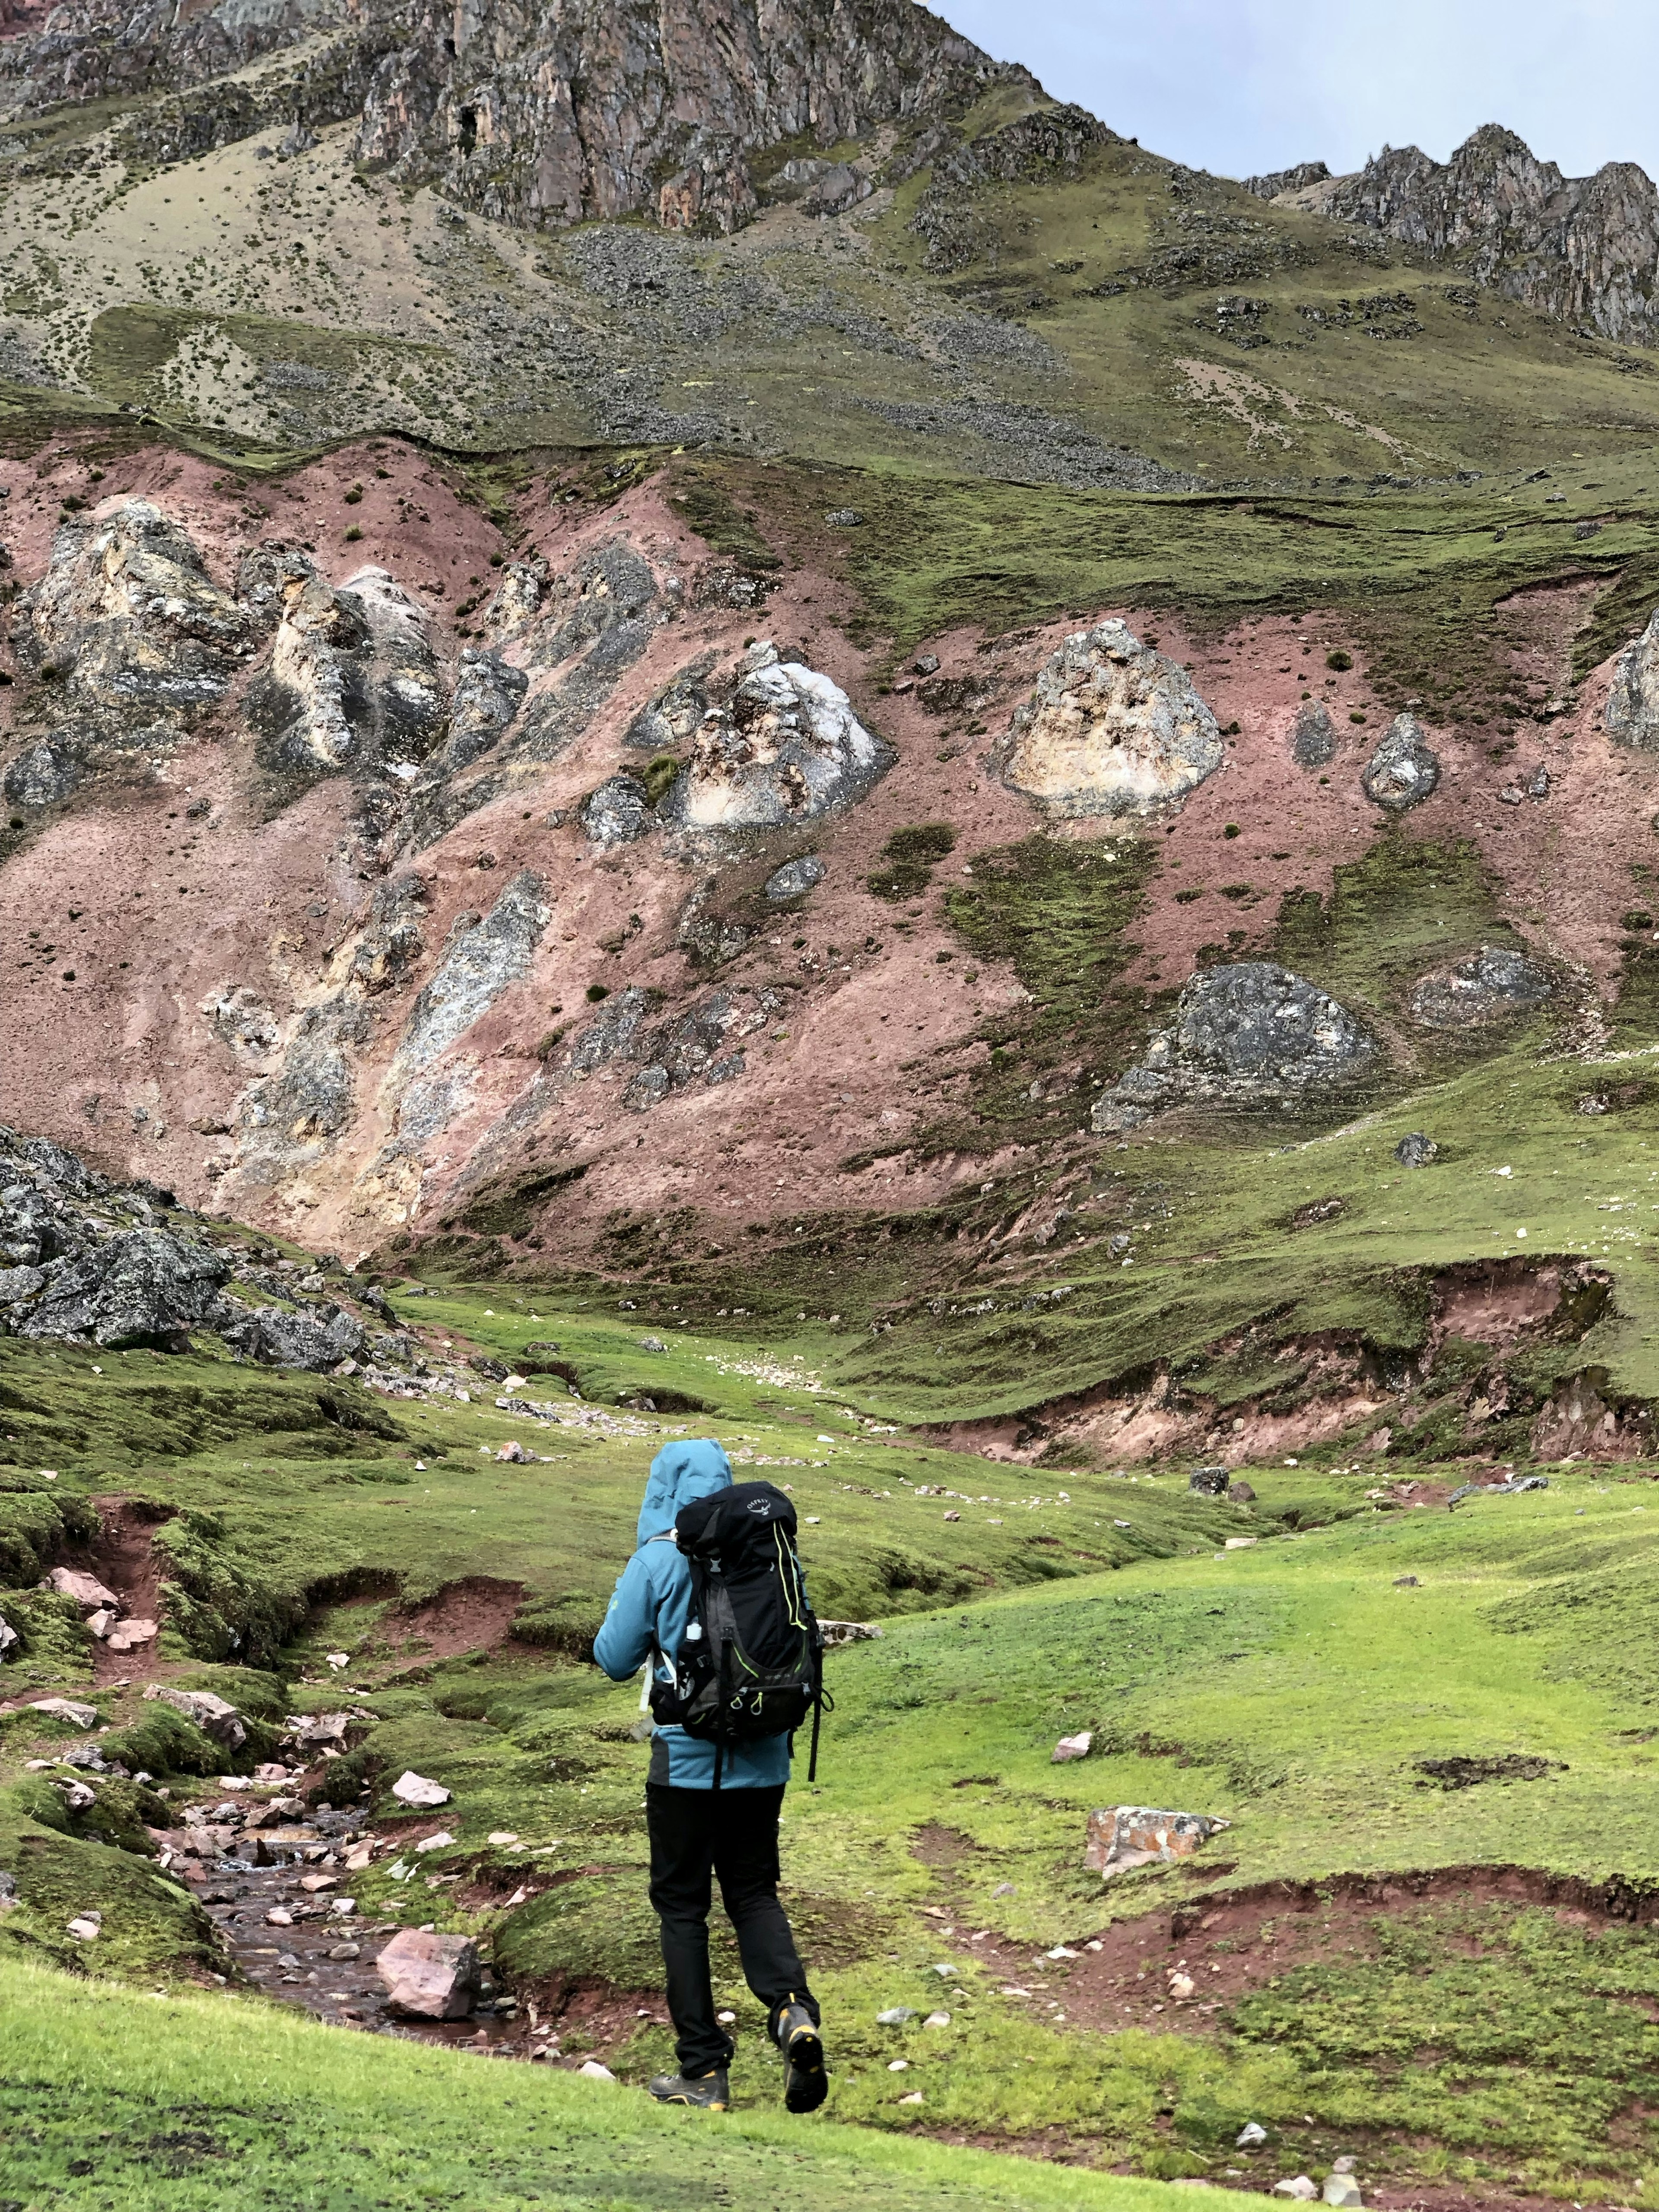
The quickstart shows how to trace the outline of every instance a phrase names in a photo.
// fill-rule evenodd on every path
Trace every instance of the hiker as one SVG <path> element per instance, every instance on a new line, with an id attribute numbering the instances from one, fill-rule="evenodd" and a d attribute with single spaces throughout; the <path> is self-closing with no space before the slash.
<path id="1" fill-rule="evenodd" d="M 713 1738 L 708 1712 L 738 1701 L 706 1695 L 687 1726 L 664 1716 L 685 1712 L 696 1662 L 722 1649 L 720 1626 L 733 1617 L 710 1597 L 699 1531 L 725 1545 L 712 1556 L 714 1575 L 752 1553 L 759 1566 L 747 1585 L 763 1606 L 787 1605 L 781 1649 L 797 1651 L 805 1634 L 822 1697 L 818 1633 L 805 1597 L 793 1550 L 794 1512 L 787 1497 L 763 1482 L 735 1486 L 727 1455 L 715 1440 L 674 1441 L 653 1459 L 638 1523 L 638 1547 L 619 1579 L 593 1648 L 597 1663 L 614 1680 L 625 1680 L 649 1662 L 649 1696 L 655 1719 L 646 1793 L 653 1905 L 659 1917 L 668 2006 L 675 2030 L 678 2072 L 653 2079 L 649 2094 L 659 2101 L 723 2111 L 729 2106 L 728 2069 L 736 2045 L 716 2019 L 709 1973 L 708 1925 L 713 1872 L 737 1937 L 746 1983 L 768 2011 L 769 2032 L 785 2058 L 785 2105 L 792 2113 L 816 2110 L 829 2091 L 819 2016 L 778 1892 L 780 1810 L 791 1766 L 791 1729 L 807 1709 L 798 1686 L 782 1704 L 785 1732 Z M 769 1624 L 748 1615 L 738 1591 L 737 1619 L 751 1620 L 750 1642 L 766 1636 Z M 777 1715 L 756 1711 L 750 1727 L 774 1724 Z M 694 1597 L 712 1628 L 694 1616 Z"/>

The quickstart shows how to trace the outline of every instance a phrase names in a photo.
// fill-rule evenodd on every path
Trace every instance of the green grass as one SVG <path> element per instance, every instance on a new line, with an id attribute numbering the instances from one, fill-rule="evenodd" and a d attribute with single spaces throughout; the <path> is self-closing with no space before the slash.
<path id="1" fill-rule="evenodd" d="M 6 2147 L 5 2180 L 27 2205 L 102 2206 L 113 2193 L 137 2212 L 204 2212 L 271 2203 L 319 2208 L 507 2208 L 540 2203 L 600 2212 L 670 2212 L 714 2203 L 769 2207 L 780 2198 L 827 2212 L 854 2199 L 896 2212 L 940 2203 L 971 2208 L 1099 2207 L 1102 2212 L 1173 2212 L 1173 2194 L 1156 2183 L 1096 2176 L 772 2116 L 695 2116 L 654 2107 L 635 2093 L 539 2069 L 487 2066 L 472 2057 L 359 2038 L 270 2011 L 200 1995 L 155 1997 L 0 1960 L 9 2054 L 0 2101 Z"/>
<path id="2" fill-rule="evenodd" d="M 575 1978 L 650 1990 L 659 1972 L 645 1884 L 636 1692 L 608 1685 L 570 1655 L 629 1549 L 645 1462 L 662 1431 L 696 1426 L 722 1436 L 740 1467 L 793 1486 L 812 1590 L 824 1612 L 879 1616 L 883 1638 L 836 1651 L 819 1783 L 792 1793 L 785 1832 L 787 1893 L 835 2031 L 833 2118 L 879 2131 L 971 2133 L 1152 2174 L 1224 2179 L 1244 2118 L 1273 2127 L 1279 2170 L 1319 2172 L 1358 2142 L 1370 2170 L 1631 2202 L 1656 2145 L 1638 2105 L 1659 1950 L 1646 1923 L 1600 1937 L 1525 1904 L 1453 1896 L 1374 1917 L 1341 1960 L 1294 1956 L 1277 1985 L 1261 1978 L 1199 2034 L 1061 2021 L 1069 1966 L 1043 1961 L 1036 2001 L 1006 1997 L 963 1932 L 989 1928 L 1032 1957 L 1205 1891 L 1510 1863 L 1659 1895 L 1659 1765 L 1645 1745 L 1659 1692 L 1650 1631 L 1659 1528 L 1642 1470 L 1553 1469 L 1548 1492 L 1436 1512 L 1375 1510 L 1377 1468 L 1322 1449 L 1297 1467 L 1254 1467 L 1255 1508 L 1192 1498 L 1183 1474 L 1000 1467 L 870 1431 L 807 1386 L 835 1332 L 797 1323 L 802 1374 L 770 1324 L 748 1346 L 647 1310 L 508 1285 L 441 1290 L 422 1317 L 503 1356 L 554 1340 L 594 1394 L 648 1376 L 696 1382 L 720 1410 L 695 1422 L 609 1414 L 612 1433 L 533 1429 L 489 1404 L 397 1407 L 401 1443 L 343 1430 L 347 1449 L 308 1457 L 309 1429 L 234 1436 L 209 1360 L 141 1361 L 132 1380 L 151 1423 L 215 1409 L 213 1431 L 128 1472 L 134 1489 L 177 1513 L 157 1528 L 197 1604 L 282 1638 L 266 1673 L 190 1661 L 174 1626 L 171 1663 L 262 1715 L 337 1705 L 344 1678 L 369 1719 L 325 1786 L 383 1816 L 405 1765 L 445 1781 L 453 1844 L 401 1876 L 388 1855 L 356 1884 L 364 1915 L 478 1929 L 509 1982 L 536 1990 Z M 98 1966 L 144 1988 L 202 1973 L 210 1954 L 195 1909 L 137 1853 L 104 1844 L 21 1767 L 64 1734 L 19 1718 L 0 1737 L 0 1864 L 18 1874 L 21 1904 L 0 1918 L 0 1956 L 70 1960 L 66 1918 L 96 1899 L 107 1914 Z M 1234 1823 L 1189 1869 L 1133 1874 L 1105 1893 L 1080 1864 L 1085 1811 L 1114 1802 L 1182 1805 Z M 433 1660 L 398 1605 L 479 1575 L 520 1586 L 533 1644 Z M 93 1387 L 69 1352 L 7 1345 L 7 1383 L 42 1423 Z M 776 2094 L 728 1941 L 716 1942 L 715 1977 L 745 2041 L 735 2086 L 745 2118 Z M 1540 1780 L 1449 1791 L 1426 1786 L 1419 1760 L 1519 1753 L 1558 1762 Z M 1297 1385 L 1248 1341 L 1182 1378 L 1218 1398 Z M 878 2031 L 883 2006 L 939 2001 L 939 1960 L 957 1965 L 949 2031 Z M 94 1447 L 59 1455 L 52 1510 L 69 1517 L 109 1469 Z M 211 1790 L 192 1741 L 153 1746 L 167 1762 L 174 1806 Z M 635 2083 L 666 2059 L 664 2031 L 648 2027 L 603 2055 Z M 248 1384 L 250 1422 L 314 1386 L 218 1369 L 224 1392 Z M 428 1875 L 482 1875 L 481 1896 L 534 1892 L 519 1908 L 464 1905 Z M 561 1455 L 546 1467 L 501 1465 L 477 1449 L 511 1434 Z M 160 2131 L 114 2097 L 112 2160 Z M 1310 1172 L 1295 1152 L 1233 1158 L 1240 1177 Z M 1097 1739 L 1087 1764 L 1052 1766 L 1054 1740 L 1085 1727 Z M 101 1693 L 117 1729 L 154 1723 L 132 1692 Z M 0 1499 L 38 1517 L 45 1478 L 19 1472 Z M 101 1833 L 119 1829 L 125 1785 L 102 1785 Z M 233 2140 L 262 2142 L 267 2105 L 255 2098 Z M 1420 1323 L 1409 1294 L 1394 1291 L 1400 1342 Z M 174 1614 L 209 1656 L 216 1642 L 188 1605 Z M 1082 1288 L 1042 1328 L 1063 1340 Z M 169 2188 L 210 2186 L 210 2157 Z M 1254 1199 L 1283 1213 L 1291 1182 Z M 640 1352 L 647 1321 L 670 1349 Z"/>

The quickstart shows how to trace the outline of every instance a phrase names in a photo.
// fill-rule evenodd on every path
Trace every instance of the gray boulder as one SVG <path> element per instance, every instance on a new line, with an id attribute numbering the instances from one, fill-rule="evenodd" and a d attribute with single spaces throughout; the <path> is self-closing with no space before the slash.
<path id="1" fill-rule="evenodd" d="M 710 703 L 701 678 L 713 664 L 712 659 L 681 673 L 632 720 L 623 741 L 629 749 L 658 755 L 676 750 L 697 732 Z"/>
<path id="2" fill-rule="evenodd" d="M 1555 995 L 1556 980 L 1546 965 L 1514 947 L 1483 946 L 1474 957 L 1429 972 L 1413 986 L 1409 1002 L 1412 1017 L 1424 1026 L 1448 1031 L 1479 1026 L 1541 1006 Z"/>
<path id="3" fill-rule="evenodd" d="M 176 1348 L 186 1341 L 191 1328 L 212 1322 L 219 1307 L 221 1288 L 229 1276 L 229 1265 L 211 1250 L 161 1230 L 137 1228 L 123 1231 L 51 1266 L 46 1286 L 15 1322 L 16 1333 L 27 1338 L 89 1340 L 106 1346 L 154 1345 Z"/>
<path id="4" fill-rule="evenodd" d="M 1659 750 L 1659 611 L 1655 613 L 1643 634 L 1618 656 L 1605 708 L 1605 726 L 1611 742 L 1627 749 L 1648 751 Z"/>
<path id="5" fill-rule="evenodd" d="M 74 1213 L 27 1176 L 25 1170 L 0 1159 L 0 1260 L 9 1271 L 34 1267 L 70 1250 L 80 1240 L 81 1224 Z"/>
<path id="6" fill-rule="evenodd" d="M 331 1304 L 287 1311 L 276 1306 L 262 1306 L 222 1326 L 220 1334 L 234 1349 L 259 1364 L 292 1367 L 319 1372 L 330 1370 L 344 1359 L 357 1357 L 364 1348 L 367 1333 L 355 1318 Z"/>
<path id="7" fill-rule="evenodd" d="M 751 649 L 729 709 L 710 707 L 698 728 L 688 763 L 665 795 L 659 811 L 665 823 L 685 830 L 735 831 L 791 825 L 822 817 L 861 798 L 892 763 L 894 752 L 860 723 L 845 693 L 828 677 L 799 663 L 783 663 L 769 642 Z"/>
<path id="8" fill-rule="evenodd" d="M 1310 701 L 1300 706 L 1291 732 L 1291 749 L 1294 763 L 1305 769 L 1326 766 L 1334 756 L 1335 733 L 1329 713 L 1322 702 Z"/>
<path id="9" fill-rule="evenodd" d="M 1017 711 L 999 757 L 1003 781 L 1057 819 L 1152 813 L 1175 805 L 1222 765 L 1225 750 L 1216 719 L 1182 665 L 1143 644 L 1121 621 L 1111 620 L 1067 637 L 1043 666 L 1030 698 Z"/>
<path id="10" fill-rule="evenodd" d="M 806 854 L 783 865 L 768 878 L 763 891 L 769 902 L 781 904 L 804 895 L 823 879 L 827 872 L 825 863 L 816 854 Z"/>
<path id="11" fill-rule="evenodd" d="M 1219 1497 L 1227 1494 L 1230 1479 L 1228 1468 L 1217 1465 L 1208 1465 L 1194 1468 L 1189 1478 L 1189 1491 L 1203 1496 Z"/>
<path id="12" fill-rule="evenodd" d="M 1135 1127 L 1155 1112 L 1187 1103 L 1295 1108 L 1313 1094 L 1335 1088 L 1364 1069 L 1376 1054 L 1376 1042 L 1346 1008 L 1311 983 L 1273 963 L 1254 962 L 1211 968 L 1194 975 L 1182 992 L 1173 1027 L 1155 1036 L 1141 1066 L 1131 1069 L 1097 1102 L 1091 1119 L 1096 1133 L 1109 1133 Z"/>
<path id="13" fill-rule="evenodd" d="M 1439 1148 L 1437 1142 L 1422 1133 L 1411 1133 L 1403 1138 L 1395 1150 L 1395 1158 L 1404 1167 L 1413 1170 L 1426 1166 L 1437 1157 Z"/>
<path id="14" fill-rule="evenodd" d="M 641 838 L 655 823 L 644 785 L 632 775 L 622 774 L 607 780 L 585 799 L 578 815 L 585 835 L 594 848 L 605 851 Z"/>
<path id="15" fill-rule="evenodd" d="M 60 803 L 72 793 L 82 780 L 82 770 L 70 746 L 61 739 L 40 740 L 27 747 L 9 764 L 0 782 L 0 792 L 11 806 L 40 809 Z"/>
<path id="16" fill-rule="evenodd" d="M 1362 787 L 1369 799 L 1390 813 L 1402 813 L 1430 797 L 1440 778 L 1440 763 L 1414 718 L 1409 714 L 1401 714 L 1395 720 L 1360 776 Z"/>
<path id="17" fill-rule="evenodd" d="M 214 1692 L 182 1689 L 168 1685 L 152 1683 L 143 1692 L 145 1700 L 163 1702 L 193 1723 L 214 1741 L 230 1751 L 239 1750 L 246 1742 L 246 1729 L 239 1709 Z"/>
<path id="18" fill-rule="evenodd" d="M 131 498 L 88 521 L 73 521 L 58 529 L 44 578 L 18 604 L 26 623 L 19 635 L 19 653 L 27 664 L 55 665 L 73 701 L 97 721 L 108 715 L 115 727 L 158 718 L 177 730 L 194 712 L 223 695 L 239 659 L 251 648 L 252 629 L 246 611 L 211 581 L 200 552 L 183 527 L 143 498 Z"/>
<path id="19" fill-rule="evenodd" d="M 528 675 L 490 653 L 463 649 L 452 700 L 448 738 L 442 752 L 432 763 L 432 772 L 443 776 L 469 767 L 492 749 L 513 722 L 528 690 Z"/>

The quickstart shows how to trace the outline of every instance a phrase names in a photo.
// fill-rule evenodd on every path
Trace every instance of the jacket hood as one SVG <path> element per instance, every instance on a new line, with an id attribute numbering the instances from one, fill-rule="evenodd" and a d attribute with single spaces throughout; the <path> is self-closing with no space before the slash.
<path id="1" fill-rule="evenodd" d="M 653 1461 L 638 1524 L 637 1540 L 641 1546 L 672 1529 L 680 1507 L 733 1485 L 732 1468 L 724 1449 L 714 1439 L 685 1439 L 665 1447 Z"/>

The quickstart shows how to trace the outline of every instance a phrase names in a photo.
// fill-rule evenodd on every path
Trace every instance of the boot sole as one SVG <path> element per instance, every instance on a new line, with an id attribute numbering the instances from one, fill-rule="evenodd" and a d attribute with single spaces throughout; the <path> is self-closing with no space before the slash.
<path id="1" fill-rule="evenodd" d="M 792 2038 L 787 2054 L 786 2109 L 793 2113 L 805 2113 L 817 2109 L 826 2099 L 829 2086 L 822 2039 L 816 2030 L 802 2029 Z"/>
<path id="2" fill-rule="evenodd" d="M 668 2106 L 676 2106 L 683 2108 L 726 2112 L 730 2107 L 726 2100 L 708 2100 L 682 2096 L 661 2096 L 652 2091 L 653 2100 Z"/>

